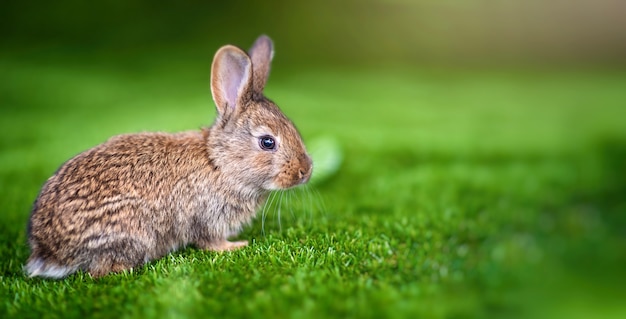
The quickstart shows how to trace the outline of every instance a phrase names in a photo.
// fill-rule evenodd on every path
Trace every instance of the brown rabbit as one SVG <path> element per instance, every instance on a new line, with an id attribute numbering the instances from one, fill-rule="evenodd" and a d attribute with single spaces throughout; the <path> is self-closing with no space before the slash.
<path id="1" fill-rule="evenodd" d="M 267 36 L 260 36 L 247 54 L 237 47 L 228 45 L 219 49 L 214 57 L 211 74 L 211 88 L 218 114 L 213 126 L 201 130 L 174 134 L 158 133 L 145 133 L 117 136 L 69 160 L 46 182 L 34 204 L 28 227 L 29 242 L 32 252 L 25 269 L 29 276 L 60 278 L 79 270 L 88 271 L 94 278 L 138 266 L 189 244 L 212 251 L 234 250 L 246 246 L 248 241 L 229 242 L 226 238 L 236 235 L 252 218 L 271 190 L 290 188 L 308 182 L 312 171 L 312 162 L 294 125 L 262 92 L 268 76 L 273 55 L 273 43 Z"/>

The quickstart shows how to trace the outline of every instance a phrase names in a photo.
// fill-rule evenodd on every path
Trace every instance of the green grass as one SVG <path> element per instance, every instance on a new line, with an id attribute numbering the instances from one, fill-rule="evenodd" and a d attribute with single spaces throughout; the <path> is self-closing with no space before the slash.
<path id="1" fill-rule="evenodd" d="M 178 131 L 210 124 L 215 114 L 208 89 L 208 61 L 184 62 L 159 61 L 120 66 L 54 58 L 20 58 L 5 56 L 0 59 L 2 111 L 0 123 L 0 318 L 159 317 L 379 318 L 384 317 L 430 318 L 503 317 L 623 318 L 626 277 L 626 178 L 623 167 L 626 162 L 626 73 L 581 71 L 560 72 L 532 71 L 527 72 L 345 69 L 275 69 L 266 92 L 296 122 L 306 141 L 321 136 L 334 136 L 343 147 L 344 162 L 336 176 L 306 188 L 275 195 L 264 223 L 260 217 L 240 237 L 252 240 L 249 248 L 222 254 L 187 248 L 132 271 L 95 280 L 81 273 L 56 281 L 26 278 L 21 269 L 28 255 L 25 230 L 31 204 L 43 183 L 63 161 L 115 134 L 142 131 Z"/>

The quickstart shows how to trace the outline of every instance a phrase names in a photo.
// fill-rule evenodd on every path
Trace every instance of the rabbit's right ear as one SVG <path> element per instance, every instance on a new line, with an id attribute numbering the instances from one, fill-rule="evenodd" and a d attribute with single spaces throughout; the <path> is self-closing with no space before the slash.
<path id="1" fill-rule="evenodd" d="M 211 76 L 211 88 L 212 96 L 220 116 L 226 118 L 234 112 L 238 113 L 238 108 L 244 107 L 246 101 L 250 98 L 252 85 L 252 73 L 251 68 L 252 64 L 250 59 L 246 53 L 237 47 L 230 45 L 226 45 L 219 49 L 215 55 L 212 65 Z"/>
<path id="2" fill-rule="evenodd" d="M 260 35 L 255 42 L 249 51 L 249 55 L 252 62 L 253 74 L 253 88 L 254 92 L 259 94 L 262 93 L 268 78 L 270 70 L 270 65 L 274 55 L 273 42 L 267 35 Z"/>

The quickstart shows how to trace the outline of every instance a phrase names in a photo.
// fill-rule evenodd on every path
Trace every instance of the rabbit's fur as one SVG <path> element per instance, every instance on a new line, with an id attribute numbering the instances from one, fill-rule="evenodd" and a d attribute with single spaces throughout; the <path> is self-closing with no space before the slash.
<path id="1" fill-rule="evenodd" d="M 247 245 L 247 241 L 230 242 L 226 238 L 238 234 L 242 226 L 250 221 L 271 190 L 288 188 L 307 182 L 312 172 L 312 162 L 295 127 L 273 102 L 263 96 L 262 91 L 267 79 L 273 54 L 273 44 L 267 36 L 260 36 L 248 53 L 229 45 L 220 48 L 214 57 L 211 74 L 211 91 L 219 114 L 212 126 L 198 131 L 173 134 L 159 133 L 143 133 L 117 136 L 69 160 L 46 182 L 34 204 L 28 227 L 28 239 L 32 252 L 25 269 L 29 276 L 60 278 L 81 269 L 97 277 L 135 267 L 162 256 L 175 249 L 191 244 L 203 249 L 218 251 L 237 249 Z M 269 136 L 275 141 L 275 149 L 263 149 L 260 139 Z"/>

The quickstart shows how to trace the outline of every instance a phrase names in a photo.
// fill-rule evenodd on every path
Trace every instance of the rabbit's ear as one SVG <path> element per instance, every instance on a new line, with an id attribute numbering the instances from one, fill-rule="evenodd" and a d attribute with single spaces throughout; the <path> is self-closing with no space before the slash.
<path id="1" fill-rule="evenodd" d="M 245 52 L 235 46 L 227 45 L 219 49 L 215 55 L 212 65 L 211 76 L 211 92 L 219 114 L 224 117 L 236 110 L 236 108 L 244 105 L 246 100 L 250 98 L 252 79 L 251 60 Z"/>
<path id="2" fill-rule="evenodd" d="M 249 51 L 249 54 L 252 62 L 253 74 L 253 89 L 255 93 L 262 93 L 269 75 L 271 62 L 274 54 L 273 47 L 273 43 L 271 39 L 265 35 L 261 35 L 255 42 Z"/>

